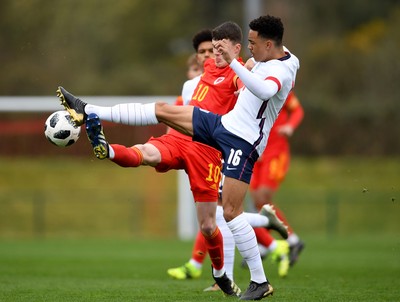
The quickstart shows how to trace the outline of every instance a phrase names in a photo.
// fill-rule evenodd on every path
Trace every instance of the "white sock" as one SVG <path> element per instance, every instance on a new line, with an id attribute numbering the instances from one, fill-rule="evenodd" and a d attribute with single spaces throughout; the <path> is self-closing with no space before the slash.
<path id="1" fill-rule="evenodd" d="M 290 234 L 287 240 L 287 241 L 289 244 L 289 246 L 292 246 L 297 244 L 300 240 L 300 239 L 297 234 L 293 233 L 291 234 Z"/>
<path id="2" fill-rule="evenodd" d="M 213 276 L 218 278 L 223 276 L 225 272 L 226 272 L 224 268 L 219 270 L 216 270 L 214 267 L 213 269 Z"/>
<path id="3" fill-rule="evenodd" d="M 189 262 L 190 263 L 195 267 L 198 269 L 201 269 L 202 267 L 202 263 L 200 263 L 197 261 L 193 259 L 190 259 Z"/>
<path id="4" fill-rule="evenodd" d="M 233 235 L 235 242 L 237 248 L 242 256 L 245 260 L 250 270 L 251 280 L 257 283 L 262 283 L 267 281 L 264 271 L 256 238 L 255 233 L 253 229 L 247 221 L 244 215 L 240 214 L 232 220 L 227 223 Z"/>
<path id="5" fill-rule="evenodd" d="M 235 242 L 232 234 L 223 216 L 223 210 L 222 206 L 217 206 L 216 215 L 216 222 L 218 226 L 223 237 L 224 262 L 224 266 L 226 271 L 227 276 L 232 280 L 234 280 L 233 275 L 234 268 L 235 248 Z"/>
<path id="6" fill-rule="evenodd" d="M 154 125 L 159 123 L 156 117 L 155 112 L 155 103 L 144 104 L 138 103 L 124 103 L 109 107 L 97 106 L 89 104 L 85 105 L 85 113 L 87 114 L 94 113 L 98 115 L 101 120 L 104 120 L 127 125 L 137 126 Z"/>
<path id="7" fill-rule="evenodd" d="M 277 247 L 277 243 L 276 240 L 273 240 L 272 242 L 268 247 L 269 252 L 273 252 Z"/>
<path id="8" fill-rule="evenodd" d="M 269 222 L 269 219 L 265 216 L 255 213 L 244 212 L 243 214 L 248 222 L 253 228 L 256 227 L 264 227 L 268 226 Z"/>
<path id="9" fill-rule="evenodd" d="M 266 256 L 269 252 L 269 250 L 266 246 L 259 244 L 258 247 L 259 247 L 260 255 L 262 256 Z"/>
<path id="10" fill-rule="evenodd" d="M 108 145 L 108 155 L 109 159 L 113 159 L 115 156 L 115 152 L 111 145 Z"/>

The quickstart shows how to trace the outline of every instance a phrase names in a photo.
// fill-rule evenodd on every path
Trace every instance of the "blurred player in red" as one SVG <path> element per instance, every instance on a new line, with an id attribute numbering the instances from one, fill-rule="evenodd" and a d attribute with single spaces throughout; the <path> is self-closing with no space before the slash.
<path id="1" fill-rule="evenodd" d="M 254 167 L 249 189 L 253 201 L 255 206 L 259 211 L 264 204 L 273 204 L 273 198 L 275 193 L 284 179 L 288 171 L 290 160 L 290 150 L 289 139 L 303 119 L 304 113 L 303 109 L 296 95 L 292 91 L 289 95 L 280 113 L 271 130 L 266 149 L 256 163 Z M 261 255 L 266 256 L 269 252 L 276 261 L 278 256 L 271 251 L 277 250 L 290 249 L 289 259 L 281 260 L 280 275 L 284 277 L 286 268 L 293 265 L 297 260 L 299 254 L 304 247 L 304 244 L 299 238 L 290 225 L 282 212 L 278 207 L 274 206 L 278 217 L 288 226 L 289 237 L 287 241 L 275 241 L 268 231 L 262 228 L 256 228 L 255 230 L 260 249 Z"/>
<path id="2" fill-rule="evenodd" d="M 190 56 L 187 61 L 187 77 L 189 80 L 201 75 L 201 74 L 203 70 L 203 66 L 204 62 L 202 62 L 200 63 L 197 59 L 197 54 L 195 53 Z"/>
<path id="3" fill-rule="evenodd" d="M 178 105 L 188 104 L 191 98 L 191 94 L 194 89 L 197 85 L 198 81 L 197 77 L 201 75 L 203 71 L 203 67 L 205 60 L 215 57 L 212 51 L 211 37 L 211 32 L 208 30 L 203 30 L 195 35 L 193 39 L 193 46 L 197 52 L 190 56 L 187 60 L 187 71 L 186 75 L 188 80 L 184 84 L 183 95 L 178 96 L 175 104 Z"/>

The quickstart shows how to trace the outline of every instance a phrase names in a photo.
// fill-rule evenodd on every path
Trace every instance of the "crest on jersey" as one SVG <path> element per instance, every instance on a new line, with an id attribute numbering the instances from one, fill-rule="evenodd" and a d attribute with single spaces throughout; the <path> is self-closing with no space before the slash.
<path id="1" fill-rule="evenodd" d="M 214 85 L 216 85 L 222 82 L 223 80 L 224 82 L 225 77 L 219 77 L 214 81 Z"/>

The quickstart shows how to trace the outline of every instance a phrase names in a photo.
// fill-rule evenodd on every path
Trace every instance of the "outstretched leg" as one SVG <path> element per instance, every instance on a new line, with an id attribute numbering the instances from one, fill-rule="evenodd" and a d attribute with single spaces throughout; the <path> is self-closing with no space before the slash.
<path id="1" fill-rule="evenodd" d="M 162 102 L 144 104 L 140 103 L 128 103 L 115 105 L 110 107 L 98 106 L 86 103 L 76 97 L 60 86 L 57 90 L 57 95 L 65 109 L 69 112 L 76 125 L 81 125 L 85 123 L 88 115 L 92 113 L 96 114 L 101 120 L 109 121 L 122 124 L 137 126 L 143 126 L 163 123 L 172 128 L 186 135 L 193 136 L 193 128 L 192 124 L 193 106 L 178 106 L 172 105 Z"/>

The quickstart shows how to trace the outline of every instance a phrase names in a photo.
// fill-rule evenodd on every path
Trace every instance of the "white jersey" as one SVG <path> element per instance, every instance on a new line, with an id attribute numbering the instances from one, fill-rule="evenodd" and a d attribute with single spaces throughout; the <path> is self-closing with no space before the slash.
<path id="1" fill-rule="evenodd" d="M 244 89 L 240 93 L 235 107 L 228 113 L 222 116 L 221 121 L 225 129 L 247 141 L 255 147 L 260 156 L 264 150 L 268 139 L 270 130 L 278 115 L 289 93 L 294 86 L 296 74 L 299 67 L 299 60 L 285 48 L 286 56 L 280 59 L 276 59 L 265 62 L 257 62 L 251 71 L 249 71 L 237 61 L 233 60 L 230 65 L 245 85 Z"/>
<path id="2" fill-rule="evenodd" d="M 181 95 L 183 100 L 183 105 L 188 105 L 192 98 L 192 96 L 196 87 L 200 80 L 201 76 L 202 75 L 200 75 L 190 80 L 187 80 L 183 85 L 182 91 Z"/>

